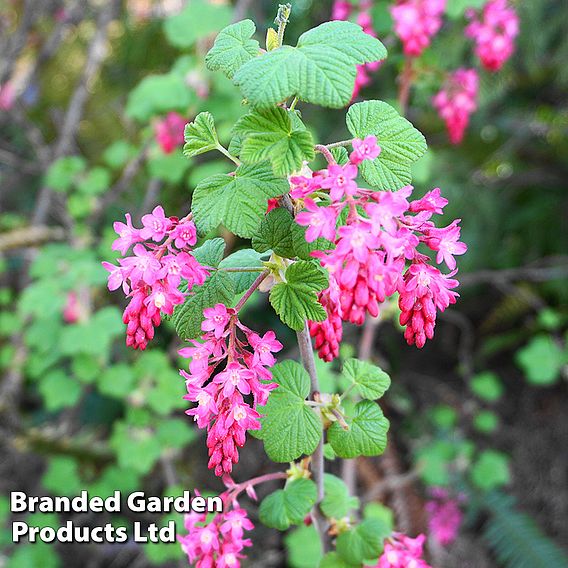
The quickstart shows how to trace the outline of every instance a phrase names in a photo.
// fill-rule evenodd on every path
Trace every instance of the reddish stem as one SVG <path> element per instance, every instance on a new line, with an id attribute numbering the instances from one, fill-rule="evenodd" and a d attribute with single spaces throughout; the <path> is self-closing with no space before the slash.
<path id="1" fill-rule="evenodd" d="M 259 275 L 255 280 L 251 286 L 245 293 L 234 308 L 238 312 L 243 306 L 253 293 L 260 285 L 268 275 L 270 271 L 266 270 Z"/>
<path id="2" fill-rule="evenodd" d="M 399 102 L 400 111 L 403 116 L 406 115 L 409 97 L 414 75 L 412 67 L 413 67 L 413 59 L 409 57 L 405 60 L 405 65 L 402 73 L 400 77 L 398 102 Z"/>

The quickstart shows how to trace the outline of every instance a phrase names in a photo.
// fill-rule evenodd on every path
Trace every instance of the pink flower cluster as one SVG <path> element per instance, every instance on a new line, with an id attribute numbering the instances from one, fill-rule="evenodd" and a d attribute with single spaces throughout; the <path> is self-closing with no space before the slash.
<path id="1" fill-rule="evenodd" d="M 373 0 L 360 0 L 358 7 L 358 13 L 355 21 L 362 27 L 364 32 L 374 37 L 378 37 L 373 28 L 373 23 L 371 14 L 371 10 L 373 6 Z M 376 72 L 380 67 L 382 62 L 379 61 L 357 66 L 357 72 L 352 99 L 356 98 L 362 88 L 368 85 L 371 81 L 370 73 Z M 355 3 L 344 0 L 337 0 L 333 3 L 331 20 L 348 20 L 353 14 L 356 9 Z"/>
<path id="2" fill-rule="evenodd" d="M 437 309 L 442 311 L 455 302 L 458 295 L 453 289 L 458 286 L 458 281 L 452 278 L 456 265 L 454 255 L 462 255 L 468 248 L 460 239 L 459 219 L 444 228 L 437 228 L 431 219 L 434 214 L 440 214 L 447 203 L 437 187 L 418 200 L 407 201 L 414 188 L 408 186 L 397 191 L 375 191 L 358 187 L 356 180 L 359 164 L 364 160 L 376 158 L 380 152 L 375 136 L 369 136 L 363 140 L 352 140 L 353 151 L 347 164 L 342 166 L 334 163 L 311 177 L 291 176 L 291 197 L 303 200 L 305 209 L 296 216 L 297 223 L 307 227 L 306 240 L 310 243 L 321 236 L 335 243 L 335 249 L 312 253 L 329 272 L 332 285 L 324 302 L 328 305 L 331 298 L 336 305 L 329 311 L 339 314 L 342 320 L 361 325 L 367 313 L 378 316 L 379 305 L 395 292 L 399 292 L 400 323 L 406 326 L 405 337 L 408 343 L 422 347 L 427 339 L 433 337 Z M 324 334 L 318 341 L 324 347 L 319 356 L 328 360 L 337 336 L 335 321 L 329 325 L 312 326 L 312 335 Z M 440 265 L 443 261 L 452 272 L 446 275 L 429 263 L 431 259 L 417 250 L 421 243 L 436 253 L 436 262 Z M 329 191 L 327 198 L 321 198 L 321 191 Z M 341 226 L 336 226 L 341 215 Z"/>
<path id="3" fill-rule="evenodd" d="M 236 310 L 221 304 L 204 310 L 205 319 L 202 323 L 202 342 L 192 340 L 193 346 L 179 350 L 180 355 L 191 359 L 188 374 L 181 369 L 180 373 L 186 380 L 187 394 L 184 398 L 198 405 L 185 413 L 193 416 L 199 428 L 207 428 L 207 445 L 210 457 L 208 465 L 218 477 L 231 473 L 233 465 L 239 460 L 238 448 L 244 446 L 247 430 L 260 430 L 259 414 L 256 410 L 257 405 L 265 405 L 271 390 L 278 387 L 276 383 L 269 383 L 273 376 L 268 368 L 275 364 L 273 353 L 282 350 L 282 344 L 276 340 L 274 332 L 270 331 L 261 336 L 250 330 L 239 321 Z M 213 372 L 224 362 L 225 368 L 213 376 Z M 238 329 L 246 341 L 239 339 Z"/>
<path id="4" fill-rule="evenodd" d="M 394 22 L 395 32 L 402 41 L 405 55 L 413 57 L 420 56 L 429 45 L 432 38 L 441 28 L 442 20 L 446 7 L 446 0 L 400 0 L 390 9 Z"/>
<path id="5" fill-rule="evenodd" d="M 109 273 L 108 288 L 112 291 L 121 287 L 130 301 L 123 314 L 123 320 L 127 327 L 126 344 L 136 349 L 145 349 L 148 343 L 154 336 L 154 328 L 161 323 L 161 313 L 171 315 L 175 306 L 182 303 L 194 285 L 202 285 L 209 274 L 208 269 L 198 263 L 190 251 L 197 239 L 194 222 L 187 218 L 180 220 L 174 217 L 166 217 L 162 206 L 157 206 L 151 213 L 142 217 L 143 229 L 133 227 L 130 214 L 126 214 L 126 223 L 114 222 L 114 230 L 119 236 L 112 245 L 112 249 L 120 252 L 124 257 L 118 260 L 118 266 L 107 262 L 101 263 Z M 187 292 L 183 293 L 178 288 L 183 278 L 187 283 Z M 132 256 L 125 256 L 132 245 Z"/>
<path id="6" fill-rule="evenodd" d="M 451 143 L 458 144 L 463 140 L 464 134 L 469 122 L 470 116 L 477 108 L 477 98 L 479 82 L 479 76 L 475 69 L 461 68 L 450 74 L 443 88 L 434 96 L 432 101 L 441 118 L 445 121 Z"/>
<path id="7" fill-rule="evenodd" d="M 515 46 L 515 39 L 519 32 L 519 18 L 514 8 L 509 4 L 508 0 L 489 0 L 484 6 L 481 16 L 476 18 L 474 12 L 470 12 L 471 22 L 466 29 L 466 36 L 472 38 L 476 43 L 475 52 L 481 61 L 484 67 L 490 71 L 498 71 L 514 52 Z"/>
<path id="8" fill-rule="evenodd" d="M 415 538 L 411 538 L 403 534 L 395 532 L 385 543 L 383 554 L 382 554 L 374 568 L 432 568 L 422 559 L 423 551 L 423 547 L 426 537 L 422 534 Z"/>
<path id="9" fill-rule="evenodd" d="M 327 319 L 317 322 L 309 322 L 309 328 L 310 334 L 314 339 L 316 349 L 320 358 L 325 361 L 329 362 L 338 357 L 340 344 L 343 336 L 343 332 L 342 319 L 340 315 L 340 311 L 339 286 L 334 277 L 330 275 L 330 286 L 320 294 L 318 299 L 320 303 L 325 309 L 327 313 Z"/>
<path id="10" fill-rule="evenodd" d="M 428 523 L 429 531 L 433 538 L 442 546 L 447 546 L 454 542 L 457 537 L 463 518 L 463 514 L 459 506 L 463 499 L 459 497 L 454 499 L 445 488 L 436 487 L 431 490 L 432 499 L 426 503 L 426 510 L 428 517 Z"/>
<path id="11" fill-rule="evenodd" d="M 0 85 L 0 111 L 9 111 L 13 106 L 16 99 L 16 94 L 15 90 L 13 86 L 10 82 L 6 82 L 4 85 Z"/>
<path id="12" fill-rule="evenodd" d="M 167 154 L 171 153 L 184 142 L 184 130 L 186 122 L 187 122 L 185 118 L 176 112 L 169 112 L 165 118 L 155 123 L 155 137 L 163 152 Z"/>
<path id="13" fill-rule="evenodd" d="M 252 545 L 250 539 L 243 538 L 245 530 L 250 531 L 255 527 L 247 516 L 247 512 L 237 506 L 228 511 L 218 514 L 209 522 L 206 521 L 206 514 L 200 514 L 193 512 L 185 515 L 184 525 L 189 534 L 182 536 L 178 535 L 178 539 L 190 563 L 198 568 L 240 568 L 240 560 L 245 557 L 241 553 L 244 548 Z"/>

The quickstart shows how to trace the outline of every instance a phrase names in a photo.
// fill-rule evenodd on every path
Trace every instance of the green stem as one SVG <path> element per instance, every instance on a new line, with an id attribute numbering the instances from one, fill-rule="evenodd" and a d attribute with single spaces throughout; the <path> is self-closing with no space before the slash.
<path id="1" fill-rule="evenodd" d="M 242 165 L 241 164 L 241 161 L 228 152 L 228 150 L 224 148 L 221 144 L 218 144 L 217 147 L 218 151 L 220 152 L 238 166 Z"/>
<path id="2" fill-rule="evenodd" d="M 296 104 L 297 106 L 298 100 L 299 100 L 297 96 L 295 96 L 289 108 L 290 112 L 291 111 L 295 110 Z"/>
<path id="3" fill-rule="evenodd" d="M 286 27 L 288 23 L 292 7 L 291 4 L 281 4 L 279 6 L 277 16 L 274 23 L 278 24 L 278 45 L 280 48 L 283 44 L 284 35 Z"/>
<path id="4" fill-rule="evenodd" d="M 219 270 L 226 272 L 233 273 L 245 273 L 258 272 L 262 272 L 266 269 L 263 267 L 229 267 L 223 268 L 225 267 L 221 267 L 216 269 Z"/>
<path id="5" fill-rule="evenodd" d="M 327 147 L 323 145 L 315 145 L 314 148 L 315 150 L 323 155 L 328 163 L 329 164 L 336 164 L 336 162 L 333 156 Z"/>

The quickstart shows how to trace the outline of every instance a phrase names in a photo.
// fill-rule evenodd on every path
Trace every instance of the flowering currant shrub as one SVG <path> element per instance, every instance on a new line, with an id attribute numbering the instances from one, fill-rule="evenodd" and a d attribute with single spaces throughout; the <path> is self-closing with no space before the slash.
<path id="1" fill-rule="evenodd" d="M 349 139 L 320 145 L 304 123 L 299 109 L 305 102 L 335 109 L 349 105 L 359 68 L 386 58 L 384 45 L 358 25 L 344 20 L 325 23 L 301 35 L 296 46 L 282 44 L 291 7 L 280 6 L 276 30 L 269 31 L 265 50 L 254 37 L 256 25 L 248 19 L 222 29 L 206 58 L 208 69 L 221 71 L 239 88 L 247 111 L 234 125 L 229 147 L 221 144 L 212 114 L 204 111 L 185 127 L 184 154 L 189 157 L 217 150 L 233 163 L 234 171 L 203 178 L 192 195 L 191 211 L 183 217 L 167 217 L 160 206 L 141 218 L 141 229 L 134 226 L 129 215 L 114 226 L 118 236 L 112 247 L 123 255 L 116 266 L 105 262 L 111 290 L 121 288 L 130 301 L 124 313 L 128 346 L 145 349 L 165 315 L 188 344 L 179 351 L 189 365 L 180 371 L 187 389 L 188 415 L 207 433 L 208 465 L 227 487 L 222 497 L 227 509 L 213 518 L 193 514 L 186 517 L 187 534 L 178 536 L 184 550 L 196 567 L 238 566 L 251 541 L 243 535 L 254 527 L 236 498 L 243 492 L 256 500 L 255 485 L 282 479 L 286 484 L 261 502 L 258 516 L 264 525 L 281 530 L 307 522 L 319 534 L 321 565 L 428 566 L 422 558 L 424 536 L 413 538 L 397 533 L 371 514 L 357 515 L 358 502 L 340 479 L 324 472 L 324 444 L 327 457 L 348 458 L 380 455 L 385 450 L 389 424 L 377 402 L 391 385 L 387 374 L 371 363 L 356 359 L 344 360 L 340 392 L 321 392 L 311 338 L 322 359 L 329 361 L 337 357 L 344 323 L 362 325 L 367 318 L 377 317 L 386 301 L 397 298 L 406 342 L 421 347 L 433 337 L 437 313 L 457 301 L 456 258 L 467 250 L 460 240 L 459 219 L 436 226 L 447 202 L 439 188 L 414 196 L 410 167 L 427 151 L 423 135 L 391 106 L 379 100 L 353 104 L 345 115 Z M 284 348 L 272 330 L 261 334 L 246 325 L 242 309 L 256 292 L 267 293 L 270 304 L 283 323 L 297 334 L 301 363 L 291 360 L 276 362 L 275 354 Z M 262 440 L 267 456 L 276 463 L 291 463 L 289 469 L 239 483 L 239 449 L 246 443 L 247 433 Z M 205 238 L 220 225 L 252 245 L 225 257 L 225 241 L 220 238 Z"/>
<path id="2" fill-rule="evenodd" d="M 388 7 L 394 33 L 400 40 L 405 61 L 399 80 L 399 103 L 402 108 L 406 107 L 412 85 L 424 82 L 429 85 L 429 76 L 444 76 L 443 82 L 436 79 L 440 91 L 432 98 L 432 104 L 445 123 L 451 144 L 459 144 L 462 140 L 471 115 L 477 109 L 479 73 L 476 68 L 466 67 L 436 69 L 419 61 L 448 20 L 462 18 L 469 20 L 463 31 L 464 37 L 474 41 L 474 51 L 483 68 L 491 72 L 499 71 L 514 52 L 516 36 L 519 32 L 519 19 L 515 9 L 508 0 L 497 0 L 462 2 L 449 2 L 445 0 L 397 0 Z M 366 0 L 355 2 L 335 0 L 330 17 L 334 20 L 353 20 L 360 24 L 367 34 L 378 38 L 372 15 L 373 3 Z M 359 95 L 361 89 L 371 83 L 373 73 L 379 69 L 380 64 L 374 63 L 359 66 L 353 93 L 353 100 Z M 382 30 L 387 38 L 390 30 Z"/>

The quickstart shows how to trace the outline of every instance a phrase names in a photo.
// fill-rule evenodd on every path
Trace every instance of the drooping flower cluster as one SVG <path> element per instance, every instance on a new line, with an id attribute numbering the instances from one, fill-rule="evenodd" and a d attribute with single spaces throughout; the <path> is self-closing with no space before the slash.
<path id="1" fill-rule="evenodd" d="M 198 427 L 207 429 L 207 445 L 210 457 L 208 466 L 218 476 L 231 473 L 233 465 L 239 460 L 238 448 L 244 446 L 247 430 L 260 430 L 259 414 L 256 410 L 257 405 L 265 405 L 270 391 L 277 387 L 277 383 L 266 383 L 273 378 L 269 368 L 276 362 L 273 353 L 282 350 L 282 344 L 276 340 L 274 332 L 268 330 L 262 337 L 239 322 L 236 310 L 217 303 L 213 308 L 204 309 L 204 314 L 202 342 L 192 340 L 193 346 L 179 350 L 180 355 L 191 359 L 188 373 L 181 369 L 180 373 L 186 380 L 187 394 L 184 398 L 198 405 L 185 413 L 194 417 Z M 223 370 L 214 375 L 214 371 L 219 368 L 225 362 Z M 245 341 L 238 337 L 239 330 Z"/>
<path id="2" fill-rule="evenodd" d="M 515 39 L 519 32 L 519 20 L 516 10 L 509 4 L 508 0 L 489 0 L 485 5 L 480 16 L 476 17 L 475 12 L 470 11 L 471 22 L 466 29 L 466 36 L 472 38 L 475 42 L 475 52 L 484 67 L 490 71 L 498 71 L 514 52 L 515 46 Z"/>
<path id="3" fill-rule="evenodd" d="M 373 135 L 362 140 L 352 140 L 353 150 L 347 165 L 331 164 L 325 169 L 312 176 L 294 176 L 290 178 L 292 189 L 290 195 L 296 199 L 303 199 L 304 210 L 296 216 L 296 222 L 307 227 L 306 240 L 310 243 L 321 236 L 335 243 L 335 248 L 312 253 L 329 272 L 332 285 L 323 299 L 323 304 L 331 307 L 327 312 L 338 314 L 342 320 L 361 325 L 367 314 L 378 316 L 380 304 L 395 293 L 399 292 L 400 322 L 406 327 L 405 336 L 408 343 L 423 347 L 427 338 L 433 337 L 437 309 L 442 311 L 455 302 L 458 295 L 453 289 L 459 284 L 453 277 L 455 272 L 446 275 L 430 263 L 431 259 L 417 250 L 421 243 L 436 253 L 436 262 L 446 264 L 452 272 L 456 267 L 454 256 L 463 254 L 467 247 L 460 241 L 459 219 L 444 228 L 437 228 L 431 219 L 434 214 L 441 214 L 447 202 L 436 188 L 419 200 L 407 201 L 413 190 L 410 185 L 394 192 L 364 189 L 357 186 L 358 165 L 364 160 L 376 158 L 381 152 Z M 336 351 L 334 347 L 338 336 L 335 319 L 328 319 L 326 323 L 310 327 L 320 346 L 320 357 L 329 360 Z M 322 198 L 325 189 L 329 193 Z M 338 229 L 340 215 L 342 220 Z"/>
<path id="4" fill-rule="evenodd" d="M 440 116 L 445 122 L 449 137 L 452 144 L 459 144 L 463 139 L 471 115 L 477 108 L 477 98 L 479 82 L 479 76 L 475 69 L 461 68 L 450 74 L 442 90 L 435 95 L 432 100 L 433 104 Z"/>
<path id="5" fill-rule="evenodd" d="M 431 568 L 426 561 L 422 559 L 424 542 L 426 536 L 422 534 L 415 538 L 411 538 L 403 534 L 395 532 L 390 538 L 385 541 L 384 550 L 382 554 L 374 568 Z"/>
<path id="6" fill-rule="evenodd" d="M 163 152 L 167 154 L 171 153 L 184 142 L 184 129 L 187 121 L 183 116 L 175 112 L 169 112 L 165 118 L 155 123 L 155 137 Z"/>
<path id="7" fill-rule="evenodd" d="M 206 519 L 206 515 L 192 512 L 184 516 L 184 527 L 188 531 L 188 535 L 178 535 L 178 539 L 190 563 L 198 568 L 240 568 L 240 560 L 245 556 L 241 553 L 244 548 L 253 545 L 249 538 L 244 538 L 244 531 L 251 531 L 255 527 L 248 517 L 246 511 L 237 505 L 230 510 L 216 515 L 209 523 Z"/>
<path id="8" fill-rule="evenodd" d="M 431 490 L 431 498 L 426 504 L 426 510 L 428 517 L 428 523 L 429 531 L 433 538 L 442 546 L 447 546 L 454 542 L 457 537 L 463 518 L 463 514 L 459 506 L 462 499 L 453 497 L 449 493 L 446 489 L 440 487 L 436 487 Z"/>
<path id="9" fill-rule="evenodd" d="M 190 251 L 197 239 L 195 225 L 189 218 L 179 220 L 175 217 L 166 217 L 162 207 L 157 205 L 151 213 L 142 217 L 143 229 L 133 227 L 130 214 L 126 214 L 126 223 L 114 222 L 114 230 L 119 236 L 112 245 L 112 249 L 120 252 L 124 256 L 118 260 L 119 266 L 106 262 L 101 263 L 109 273 L 108 288 L 112 291 L 121 287 L 130 301 L 123 314 L 123 320 L 127 327 L 126 344 L 136 349 L 145 349 L 148 343 L 154 336 L 154 328 L 161 323 L 161 313 L 171 315 L 175 306 L 182 303 L 194 285 L 202 285 L 209 273 L 207 268 L 199 264 Z M 187 292 L 181 292 L 178 288 L 183 278 L 187 283 Z M 131 256 L 125 256 L 130 248 L 133 247 Z"/>
<path id="10" fill-rule="evenodd" d="M 420 56 L 425 49 L 430 45 L 431 40 L 442 26 L 442 20 L 446 7 L 446 0 L 400 0 L 390 8 L 394 23 L 395 32 L 402 41 L 405 55 L 413 57 Z"/>
<path id="11" fill-rule="evenodd" d="M 378 37 L 373 28 L 373 23 L 371 14 L 371 10 L 373 6 L 373 0 L 361 0 L 357 6 L 352 2 L 341 0 L 337 0 L 333 3 L 331 20 L 349 20 L 357 11 L 356 21 L 362 28 L 364 32 L 373 37 Z M 352 99 L 356 98 L 362 88 L 368 85 L 371 81 L 370 73 L 376 72 L 380 67 L 382 62 L 378 61 L 357 66 L 357 73 L 353 90 Z"/>

